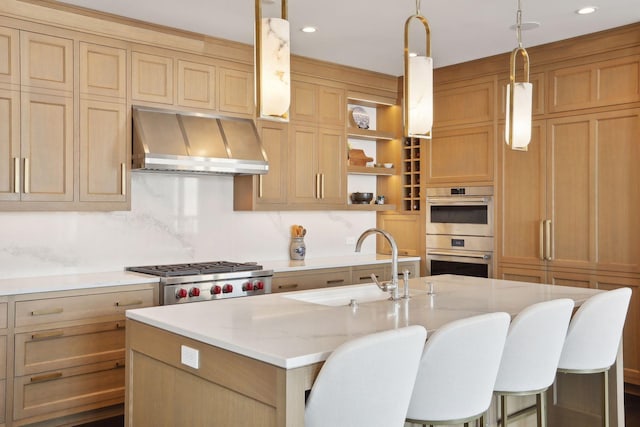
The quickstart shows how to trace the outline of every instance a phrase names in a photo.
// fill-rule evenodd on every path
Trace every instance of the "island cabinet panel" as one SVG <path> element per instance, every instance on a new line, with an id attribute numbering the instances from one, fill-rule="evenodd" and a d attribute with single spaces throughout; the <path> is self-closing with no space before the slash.
<path id="1" fill-rule="evenodd" d="M 9 89 L 14 88 L 20 83 L 20 74 L 19 31 L 11 28 L 0 27 L 0 87 Z"/>
<path id="2" fill-rule="evenodd" d="M 464 127 L 441 130 L 434 130 L 434 137 L 427 142 L 425 159 L 426 163 L 426 184 L 466 183 L 492 183 L 494 174 L 494 154 L 495 138 L 493 124 L 484 126 Z"/>
<path id="3" fill-rule="evenodd" d="M 281 368 L 145 325 L 135 321 L 127 320 L 127 376 L 125 426 L 172 426 L 185 425 L 248 426 L 271 427 L 278 425 L 277 420 L 280 402 L 276 400 L 277 393 L 288 387 Z M 199 352 L 200 367 L 196 369 L 181 363 L 181 346 L 186 346 Z M 184 410 L 191 407 L 198 408 L 194 411 Z"/>
<path id="4" fill-rule="evenodd" d="M 126 79 L 127 51 L 126 49 L 88 43 L 84 42 L 80 42 L 80 96 L 103 96 L 125 100 L 127 93 Z"/>
<path id="5" fill-rule="evenodd" d="M 278 273 L 274 274 L 272 284 L 272 293 L 302 290 L 347 285 L 351 284 L 352 276 L 350 268 L 336 268 L 318 269 L 299 271 Z"/>
<path id="6" fill-rule="evenodd" d="M 616 59 L 569 67 L 558 68 L 549 72 L 549 91 L 550 95 L 548 99 L 550 112 L 558 112 L 636 102 L 640 101 L 640 56 L 636 55 Z"/>
<path id="7" fill-rule="evenodd" d="M 150 54 L 134 51 L 131 53 L 132 69 L 132 100 L 135 101 L 151 102 L 163 104 L 174 104 L 174 59 L 170 57 Z"/>
<path id="8" fill-rule="evenodd" d="M 287 204 L 288 168 L 288 137 L 289 127 L 287 123 L 264 120 L 258 120 L 257 125 L 263 146 L 266 152 L 269 164 L 269 171 L 266 175 L 234 176 L 234 210 L 266 210 L 285 209 Z"/>

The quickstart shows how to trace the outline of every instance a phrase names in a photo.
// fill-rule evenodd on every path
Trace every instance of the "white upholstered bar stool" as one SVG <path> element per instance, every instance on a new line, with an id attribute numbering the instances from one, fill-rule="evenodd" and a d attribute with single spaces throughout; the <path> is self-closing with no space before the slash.
<path id="1" fill-rule="evenodd" d="M 499 312 L 475 316 L 451 322 L 440 328 L 430 336 L 425 346 L 407 415 L 407 422 L 422 424 L 457 424 L 464 423 L 467 427 L 469 422 L 479 418 L 482 422 L 484 414 L 490 405 L 497 373 L 511 317 L 506 313 Z"/>
<path id="2" fill-rule="evenodd" d="M 507 337 L 494 389 L 496 395 L 500 397 L 502 427 L 508 426 L 507 405 L 507 395 L 536 395 L 537 419 L 538 427 L 546 425 L 546 417 L 544 397 L 544 393 L 552 384 L 555 378 L 569 323 L 574 305 L 573 301 L 569 299 L 558 299 L 531 305 L 523 310 L 512 320 Z"/>
<path id="3" fill-rule="evenodd" d="M 305 413 L 305 427 L 349 427 L 356 426 L 379 427 L 399 427 L 403 426 L 420 359 L 426 338 L 426 329 L 421 326 L 410 326 L 372 334 L 346 342 L 331 353 L 321 369 L 313 385 L 306 404 Z"/>
<path id="4" fill-rule="evenodd" d="M 570 323 L 558 367 L 558 372 L 563 373 L 581 374 L 604 373 L 602 410 L 603 426 L 609 426 L 609 380 L 608 373 L 610 368 L 615 362 L 621 339 L 625 320 L 632 292 L 630 288 L 621 288 L 600 293 L 593 296 L 580 306 Z"/>

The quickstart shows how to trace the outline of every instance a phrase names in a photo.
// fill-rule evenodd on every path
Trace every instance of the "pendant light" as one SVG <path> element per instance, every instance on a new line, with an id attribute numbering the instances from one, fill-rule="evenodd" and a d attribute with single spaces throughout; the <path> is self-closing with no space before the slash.
<path id="1" fill-rule="evenodd" d="M 404 30 L 404 94 L 403 98 L 404 132 L 405 137 L 425 138 L 430 139 L 433 122 L 433 61 L 431 57 L 430 30 L 428 22 L 420 12 L 420 0 L 416 0 L 416 13 L 406 20 Z M 409 47 L 409 26 L 413 19 L 420 21 L 424 27 L 426 35 L 425 55 L 410 56 Z"/>
<path id="2" fill-rule="evenodd" d="M 287 0 L 282 0 L 281 9 L 281 18 L 262 18 L 261 0 L 255 0 L 255 93 L 257 117 L 288 122 L 290 100 L 290 28 L 287 19 Z"/>
<path id="3" fill-rule="evenodd" d="M 506 92 L 506 107 L 505 136 L 506 144 L 511 146 L 512 150 L 517 150 L 526 151 L 531 138 L 532 104 L 532 85 L 529 81 L 529 58 L 527 53 L 522 45 L 521 34 L 521 9 L 520 0 L 518 0 L 517 20 L 516 27 L 518 47 L 513 50 L 510 57 L 510 80 Z M 524 63 L 523 82 L 516 82 L 516 60 L 519 53 L 522 57 Z"/>

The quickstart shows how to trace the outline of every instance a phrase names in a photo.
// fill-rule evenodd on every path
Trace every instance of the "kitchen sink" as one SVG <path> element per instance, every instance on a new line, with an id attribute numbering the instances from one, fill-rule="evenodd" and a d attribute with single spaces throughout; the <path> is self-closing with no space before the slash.
<path id="1" fill-rule="evenodd" d="M 294 292 L 284 295 L 285 298 L 326 306 L 345 306 L 350 304 L 351 300 L 355 300 L 358 304 L 389 299 L 389 294 L 379 289 L 377 285 L 373 284 L 368 284 L 364 285 L 355 285 L 299 292 Z"/>

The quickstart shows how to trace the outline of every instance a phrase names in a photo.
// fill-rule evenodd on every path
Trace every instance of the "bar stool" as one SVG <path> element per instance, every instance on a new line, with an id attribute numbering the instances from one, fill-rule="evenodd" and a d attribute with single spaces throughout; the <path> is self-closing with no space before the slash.
<path id="1" fill-rule="evenodd" d="M 500 397 L 502 426 L 508 425 L 507 400 L 507 395 L 536 395 L 537 423 L 538 427 L 546 425 L 546 414 L 544 402 L 544 393 L 554 381 L 574 304 L 571 299 L 558 299 L 532 305 L 524 309 L 512 320 L 507 337 L 494 389 L 496 395 Z"/>
<path id="2" fill-rule="evenodd" d="M 427 340 L 407 414 L 407 421 L 412 423 L 427 424 L 457 424 L 464 423 L 465 427 L 472 421 L 479 418 L 483 423 L 483 415 L 489 407 L 511 317 L 506 313 L 499 312 L 475 316 L 451 322 L 440 328 Z"/>
<path id="3" fill-rule="evenodd" d="M 570 323 L 558 367 L 558 373 L 580 374 L 604 373 L 602 410 L 603 426 L 609 427 L 609 369 L 615 362 L 621 339 L 625 320 L 632 292 L 630 288 L 621 288 L 600 293 L 593 296 L 580 306 Z"/>
<path id="4" fill-rule="evenodd" d="M 339 347 L 327 358 L 314 383 L 307 401 L 305 411 L 305 427 L 332 427 L 343 426 L 398 427 L 403 425 L 426 337 L 426 329 L 421 326 L 411 326 L 372 334 L 347 342 Z"/>

